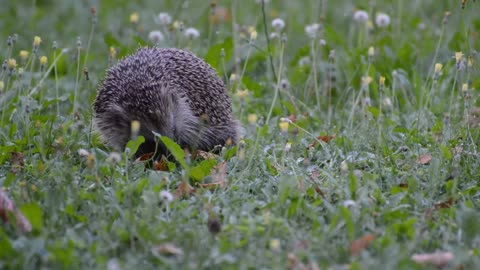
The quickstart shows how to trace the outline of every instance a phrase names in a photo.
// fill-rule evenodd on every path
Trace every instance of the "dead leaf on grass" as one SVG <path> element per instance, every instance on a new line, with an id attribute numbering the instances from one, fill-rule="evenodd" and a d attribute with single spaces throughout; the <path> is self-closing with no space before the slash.
<path id="1" fill-rule="evenodd" d="M 449 252 L 442 252 L 438 251 L 434 253 L 416 254 L 415 254 L 410 258 L 414 261 L 421 264 L 428 264 L 433 265 L 440 268 L 445 266 L 451 261 L 455 258 L 454 257 L 453 253 Z"/>
<path id="2" fill-rule="evenodd" d="M 425 165 L 429 164 L 432 159 L 432 155 L 428 154 L 422 154 L 424 155 L 420 155 L 416 162 L 418 164 Z"/>
<path id="3" fill-rule="evenodd" d="M 10 159 L 12 167 L 11 166 L 11 170 L 13 173 L 17 173 L 19 172 L 23 169 L 24 165 L 24 157 L 23 153 L 19 152 L 11 152 L 11 159 Z"/>
<path id="4" fill-rule="evenodd" d="M 366 249 L 375 238 L 376 237 L 372 234 L 367 234 L 353 241 L 350 245 L 350 251 L 351 255 L 356 256 L 360 255 L 362 251 Z"/>
<path id="5" fill-rule="evenodd" d="M 163 243 L 165 244 L 160 244 L 152 247 L 152 252 L 155 254 L 171 255 L 176 256 L 183 256 L 184 253 L 182 249 L 178 247 L 171 243 Z"/>
<path id="6" fill-rule="evenodd" d="M 192 194 L 196 191 L 195 190 L 192 186 L 185 182 L 181 182 L 177 188 L 176 190 L 176 194 L 177 198 L 182 198 Z"/>

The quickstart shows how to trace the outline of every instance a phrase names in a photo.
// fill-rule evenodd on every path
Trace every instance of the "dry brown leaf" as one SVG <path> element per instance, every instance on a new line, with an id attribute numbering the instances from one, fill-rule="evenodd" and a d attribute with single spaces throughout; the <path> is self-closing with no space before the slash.
<path id="1" fill-rule="evenodd" d="M 11 170 L 13 173 L 17 173 L 19 172 L 23 169 L 24 165 L 24 157 L 23 153 L 19 152 L 11 152 L 11 163 L 12 167 Z"/>
<path id="2" fill-rule="evenodd" d="M 426 216 L 429 218 L 431 218 L 434 212 L 439 210 L 440 209 L 444 209 L 449 208 L 455 204 L 455 200 L 452 198 L 450 198 L 446 201 L 435 204 L 433 207 L 428 208 L 425 212 Z"/>
<path id="3" fill-rule="evenodd" d="M 176 191 L 176 195 L 178 198 L 182 198 L 194 193 L 195 191 L 195 190 L 192 186 L 185 182 L 181 182 L 177 188 Z"/>
<path id="4" fill-rule="evenodd" d="M 214 160 L 218 158 L 218 155 L 215 154 L 210 152 L 206 152 L 201 150 L 197 150 L 195 153 L 194 159 L 199 157 L 203 159 L 204 160 L 214 159 Z"/>
<path id="5" fill-rule="evenodd" d="M 166 243 L 158 245 L 152 247 L 152 252 L 155 254 L 160 254 L 178 256 L 183 256 L 184 253 L 182 249 L 178 247 L 171 243 Z"/>
<path id="6" fill-rule="evenodd" d="M 317 145 L 318 141 L 317 140 L 327 143 L 331 140 L 335 138 L 336 138 L 336 134 L 330 135 L 326 134 L 328 135 L 322 135 L 317 137 L 316 140 L 311 143 L 307 146 L 307 149 L 309 149 L 313 148 Z"/>
<path id="7" fill-rule="evenodd" d="M 151 153 L 147 153 L 142 155 L 135 160 L 137 161 L 143 161 L 150 160 L 152 157 L 153 156 L 154 152 L 149 152 Z"/>
<path id="8" fill-rule="evenodd" d="M 159 171 L 169 171 L 168 164 L 168 163 L 165 158 L 162 158 L 162 159 L 158 161 L 154 161 L 153 164 L 153 169 Z"/>
<path id="9" fill-rule="evenodd" d="M 15 217 L 18 228 L 23 232 L 29 232 L 33 229 L 30 223 L 24 215 L 18 210 L 13 202 L 4 191 L 0 189 L 0 216 L 4 221 L 5 222 L 10 222 L 8 213 L 11 213 Z"/>
<path id="10" fill-rule="evenodd" d="M 361 252 L 369 246 L 371 242 L 375 239 L 375 236 L 372 234 L 367 234 L 353 241 L 350 246 L 350 251 L 351 255 L 356 256 L 360 255 Z"/>
<path id="11" fill-rule="evenodd" d="M 428 154 L 422 154 L 424 155 L 419 155 L 421 156 L 417 159 L 416 163 L 418 164 L 425 165 L 429 164 L 432 159 L 432 155 Z"/>
<path id="12" fill-rule="evenodd" d="M 226 183 L 227 175 L 227 165 L 225 161 L 223 162 L 222 162 L 213 167 L 211 171 L 212 182 L 217 183 Z"/>
<path id="13" fill-rule="evenodd" d="M 433 265 L 437 267 L 443 267 L 448 264 L 448 263 L 454 259 L 454 257 L 453 253 L 449 252 L 442 252 L 438 251 L 434 253 L 416 254 L 415 254 L 410 258 L 414 261 L 421 264 L 428 264 Z"/>

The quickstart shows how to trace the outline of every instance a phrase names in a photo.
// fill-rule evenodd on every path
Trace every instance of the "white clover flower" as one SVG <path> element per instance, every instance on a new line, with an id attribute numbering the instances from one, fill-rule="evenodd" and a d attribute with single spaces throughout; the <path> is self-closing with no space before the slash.
<path id="1" fill-rule="evenodd" d="M 172 201 L 173 201 L 174 197 L 173 194 L 168 191 L 164 190 L 163 189 L 160 193 L 160 196 L 161 200 L 162 200 L 168 203 Z"/>
<path id="2" fill-rule="evenodd" d="M 186 29 L 184 34 L 185 34 L 186 37 L 193 40 L 194 39 L 198 38 L 200 35 L 199 31 L 197 29 L 193 28 L 192 29 L 191 27 Z"/>
<path id="3" fill-rule="evenodd" d="M 148 37 L 152 42 L 157 43 L 158 43 L 164 40 L 164 34 L 163 36 L 162 32 L 158 31 L 151 31 L 148 36 Z"/>
<path id="4" fill-rule="evenodd" d="M 285 23 L 281 18 L 277 18 L 273 20 L 272 20 L 271 24 L 274 29 L 278 32 L 280 32 L 285 27 Z"/>
<path id="5" fill-rule="evenodd" d="M 319 42 L 320 45 L 322 46 L 326 46 L 326 41 L 324 39 L 320 39 Z"/>
<path id="6" fill-rule="evenodd" d="M 310 58 L 307 56 L 303 56 L 305 57 L 300 58 L 298 62 L 298 65 L 301 66 L 306 66 L 310 65 Z"/>
<path id="7" fill-rule="evenodd" d="M 90 155 L 89 151 L 85 149 L 82 148 L 78 150 L 78 154 L 81 156 L 86 157 Z"/>
<path id="8" fill-rule="evenodd" d="M 314 24 L 313 24 L 305 26 L 305 31 L 308 36 L 313 39 L 314 38 L 316 37 L 321 27 L 320 24 L 316 23 Z"/>
<path id="9" fill-rule="evenodd" d="M 120 153 L 116 152 L 111 152 L 113 153 L 110 153 L 107 159 L 107 162 L 114 164 L 119 163 L 122 159 L 122 157 Z"/>
<path id="10" fill-rule="evenodd" d="M 390 18 L 387 14 L 383 13 L 377 13 L 375 20 L 375 22 L 377 26 L 382 28 L 387 27 L 390 23 Z"/>
<path id="11" fill-rule="evenodd" d="M 367 12 L 363 10 L 356 10 L 353 15 L 353 19 L 357 22 L 361 23 L 365 23 L 368 20 L 369 16 Z"/>
<path id="12" fill-rule="evenodd" d="M 280 38 L 280 37 L 279 33 L 275 32 L 273 32 L 269 34 L 269 38 L 272 39 L 276 39 Z"/>
<path id="13" fill-rule="evenodd" d="M 155 16 L 155 23 L 159 24 L 160 25 L 168 25 L 172 23 L 172 18 L 169 14 L 165 12 L 160 12 L 156 18 Z"/>
<path id="14" fill-rule="evenodd" d="M 353 200 L 346 200 L 343 202 L 343 206 L 348 208 L 356 206 L 356 202 Z"/>

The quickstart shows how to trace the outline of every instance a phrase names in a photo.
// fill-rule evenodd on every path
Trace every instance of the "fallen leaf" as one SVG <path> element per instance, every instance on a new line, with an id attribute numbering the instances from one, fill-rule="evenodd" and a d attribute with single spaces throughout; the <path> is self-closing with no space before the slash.
<path id="1" fill-rule="evenodd" d="M 163 158 L 162 159 L 158 161 L 154 161 L 153 164 L 153 169 L 157 171 L 164 171 L 168 172 L 169 170 L 167 159 Z"/>
<path id="2" fill-rule="evenodd" d="M 446 265 L 451 261 L 455 258 L 454 257 L 453 253 L 449 252 L 442 252 L 438 251 L 434 253 L 416 254 L 415 254 L 410 258 L 414 261 L 421 264 L 430 264 L 440 268 L 440 267 L 444 267 Z"/>
<path id="3" fill-rule="evenodd" d="M 227 175 L 227 166 L 226 162 L 221 162 L 212 168 L 211 175 L 213 184 L 214 183 L 221 183 L 225 184 L 226 183 Z"/>
<path id="4" fill-rule="evenodd" d="M 210 152 L 206 152 L 201 150 L 197 150 L 192 158 L 195 159 L 198 157 L 202 158 L 203 160 L 216 159 L 218 158 L 218 155 L 215 154 Z"/>
<path id="5" fill-rule="evenodd" d="M 197 185 L 203 188 L 211 188 L 222 187 L 226 185 L 227 173 L 226 162 L 222 162 L 213 167 L 211 171 L 212 182 L 208 183 L 201 183 Z"/>
<path id="6" fill-rule="evenodd" d="M 375 239 L 375 236 L 372 234 L 367 234 L 353 241 L 350 245 L 350 251 L 351 255 L 356 256 L 360 255 L 361 252 L 368 247 L 371 242 Z"/>
<path id="7" fill-rule="evenodd" d="M 297 121 L 297 117 L 293 114 L 292 114 L 288 116 L 288 118 L 291 122 L 295 123 Z"/>
<path id="8" fill-rule="evenodd" d="M 455 201 L 453 198 L 450 198 L 446 201 L 438 203 L 431 207 L 426 209 L 425 212 L 425 214 L 427 218 L 431 218 L 432 217 L 434 212 L 439 210 L 440 209 L 444 209 L 449 208 L 454 205 Z"/>
<path id="9" fill-rule="evenodd" d="M 0 218 L 1 218 L 6 222 L 10 222 L 8 213 L 11 213 L 15 217 L 18 228 L 23 232 L 29 232 L 32 230 L 32 226 L 25 216 L 18 210 L 13 202 L 4 191 L 0 189 Z"/>
<path id="10" fill-rule="evenodd" d="M 408 183 L 402 183 L 398 184 L 398 187 L 403 188 L 408 188 L 409 184 L 408 186 Z"/>
<path id="11" fill-rule="evenodd" d="M 182 256 L 184 253 L 182 249 L 178 247 L 171 243 L 166 243 L 158 245 L 152 247 L 152 252 L 155 254 L 160 254 L 178 256 Z"/>
<path id="12" fill-rule="evenodd" d="M 330 135 L 326 134 L 328 135 L 321 135 L 315 138 L 318 139 L 314 141 L 307 146 L 307 149 L 310 149 L 315 147 L 318 143 L 318 141 L 322 141 L 326 143 L 327 143 L 331 140 L 335 138 L 336 138 L 336 134 Z"/>
<path id="13" fill-rule="evenodd" d="M 187 196 L 188 195 L 192 194 L 196 191 L 195 190 L 192 186 L 187 183 L 182 181 L 179 185 L 176 190 L 176 195 L 178 198 L 182 198 Z"/>
<path id="14" fill-rule="evenodd" d="M 12 167 L 11 170 L 13 173 L 17 173 L 19 172 L 23 169 L 24 165 L 24 157 L 23 153 L 19 152 L 11 152 L 11 163 Z"/>
<path id="15" fill-rule="evenodd" d="M 149 152 L 151 153 L 147 153 L 142 155 L 135 160 L 137 161 L 143 161 L 150 160 L 152 157 L 153 156 L 154 152 Z"/>
<path id="16" fill-rule="evenodd" d="M 429 164 L 432 159 L 432 156 L 429 154 L 422 154 L 424 155 L 419 155 L 421 156 L 417 159 L 416 163 L 418 164 L 425 165 Z"/>

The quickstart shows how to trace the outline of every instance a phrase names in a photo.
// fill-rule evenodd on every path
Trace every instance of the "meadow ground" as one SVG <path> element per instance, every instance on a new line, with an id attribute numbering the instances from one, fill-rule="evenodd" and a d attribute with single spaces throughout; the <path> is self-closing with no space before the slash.
<path id="1" fill-rule="evenodd" d="M 0 7 L 0 184 L 0 269 L 404 269 L 480 269 L 480 176 L 478 150 L 480 117 L 479 96 L 480 3 L 468 0 L 462 10 L 462 1 L 415 0 L 377 1 L 326 0 L 308 1 L 229 1 L 101 1 L 5 0 Z M 193 158 L 180 151 L 172 151 L 181 162 L 155 165 L 158 170 L 147 169 L 127 153 L 112 153 L 91 130 L 92 104 L 105 69 L 142 45 L 189 49 L 215 67 L 228 86 L 236 116 L 245 128 L 245 137 L 237 147 L 223 149 L 219 155 Z M 142 139 L 135 139 L 129 143 L 130 154 Z"/>

